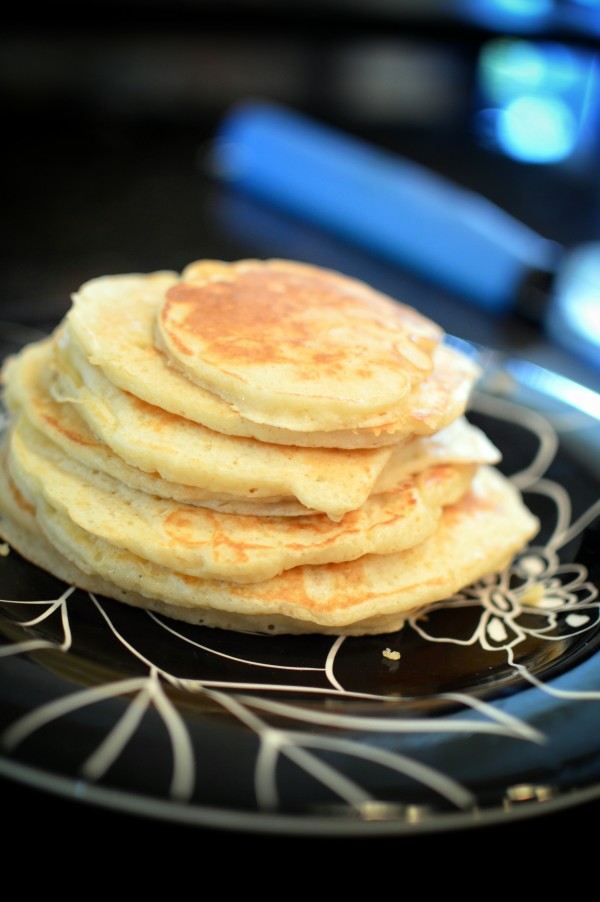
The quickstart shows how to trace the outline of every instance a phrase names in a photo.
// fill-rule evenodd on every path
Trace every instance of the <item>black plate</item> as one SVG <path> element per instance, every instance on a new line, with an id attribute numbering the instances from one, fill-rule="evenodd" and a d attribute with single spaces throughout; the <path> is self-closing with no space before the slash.
<path id="1" fill-rule="evenodd" d="M 418 614 L 398 633 L 368 638 L 265 637 L 187 626 L 66 587 L 12 552 L 0 559 L 0 650 L 0 774 L 71 797 L 151 816 L 238 830 L 337 835 L 442 830 L 530 815 L 600 796 L 600 600 L 600 396 L 545 371 L 509 361 L 500 366 L 488 359 L 483 389 L 476 395 L 470 416 L 504 452 L 501 469 L 515 481 L 543 525 L 539 535 L 508 570 Z"/>

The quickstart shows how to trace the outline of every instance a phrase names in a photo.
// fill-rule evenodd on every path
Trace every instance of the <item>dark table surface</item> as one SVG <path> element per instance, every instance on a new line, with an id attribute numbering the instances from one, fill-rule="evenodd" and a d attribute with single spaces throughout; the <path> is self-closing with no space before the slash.
<path id="1" fill-rule="evenodd" d="M 306 260 L 348 272 L 415 306 L 438 321 L 448 332 L 546 367 L 600 392 L 600 373 L 550 340 L 543 330 L 517 316 L 494 317 L 361 250 L 236 195 L 212 180 L 204 166 L 206 146 L 216 122 L 159 125 L 121 120 L 63 116 L 26 118 L 13 111 L 4 168 L 2 271 L 0 286 L 0 328 L 9 348 L 15 336 L 13 324 L 24 324 L 16 340 L 50 329 L 68 310 L 70 293 L 87 279 L 101 274 L 181 267 L 197 257 L 228 259 L 277 256 Z M 360 854 L 372 857 L 427 848 L 430 853 L 489 847 L 508 841 L 526 844 L 533 833 L 539 842 L 581 833 L 582 825 L 600 817 L 600 800 L 521 821 L 437 835 L 386 837 L 373 840 L 249 835 L 147 819 L 52 795 L 4 778 L 0 782 L 3 820 L 29 829 L 32 819 L 48 828 L 60 822 L 62 838 L 74 842 L 86 835 L 110 837 L 111 848 L 119 849 L 129 836 L 150 847 L 175 848 L 184 844 L 206 848 L 227 841 L 229 849 L 268 848 L 287 854 L 301 842 L 308 855 L 324 856 L 360 846 Z M 469 159 L 432 149 L 431 141 L 397 140 L 395 146 L 483 190 L 538 230 L 546 223 L 546 235 L 566 243 L 600 237 L 597 199 L 560 175 L 521 170 L 492 155 Z"/>

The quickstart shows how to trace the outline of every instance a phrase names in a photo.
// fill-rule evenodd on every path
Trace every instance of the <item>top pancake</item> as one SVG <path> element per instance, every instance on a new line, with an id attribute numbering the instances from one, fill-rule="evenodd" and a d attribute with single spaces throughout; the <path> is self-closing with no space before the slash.
<path id="1" fill-rule="evenodd" d="M 233 404 L 243 417 L 257 422 L 300 431 L 346 429 L 387 423 L 392 411 L 401 410 L 414 387 L 433 372 L 433 353 L 444 335 L 441 329 L 427 318 L 358 281 L 327 270 L 295 262 L 246 260 L 230 264 L 201 261 L 184 269 L 181 281 L 168 289 L 156 319 L 157 341 L 174 365 L 181 369 L 193 382 Z"/>
<path id="2" fill-rule="evenodd" d="M 445 345 L 437 345 L 433 355 L 434 370 L 413 387 L 402 408 L 390 412 L 383 424 L 358 426 L 348 429 L 314 429 L 304 422 L 302 430 L 296 416 L 291 428 L 253 421 L 242 416 L 233 404 L 193 382 L 166 354 L 160 351 L 155 342 L 155 323 L 168 290 L 178 284 L 178 276 L 171 272 L 157 272 L 146 275 L 132 274 L 102 277 L 86 282 L 74 296 L 74 304 L 62 326 L 62 346 L 81 371 L 87 361 L 100 368 L 113 385 L 150 404 L 224 434 L 248 437 L 275 444 L 342 449 L 371 448 L 398 443 L 410 436 L 432 434 L 450 423 L 464 412 L 479 369 L 467 358 Z M 194 272 L 194 267 L 223 267 L 227 265 L 204 261 L 184 270 Z"/>

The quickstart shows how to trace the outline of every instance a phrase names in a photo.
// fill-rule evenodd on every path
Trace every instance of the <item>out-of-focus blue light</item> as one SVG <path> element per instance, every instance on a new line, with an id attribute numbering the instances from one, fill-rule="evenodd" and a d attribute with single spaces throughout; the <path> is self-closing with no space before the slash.
<path id="1" fill-rule="evenodd" d="M 571 111 L 564 101 L 559 98 L 530 95 L 520 97 L 510 102 L 502 112 L 498 120 L 498 139 L 501 147 L 512 157 L 525 161 L 537 163 L 549 163 L 563 160 L 571 154 L 577 142 L 578 133 L 576 121 Z"/>
<path id="2" fill-rule="evenodd" d="M 593 35 L 600 35 L 600 0 L 455 0 L 455 13 L 460 17 L 494 31 L 510 31 L 521 34 L 540 35 L 555 29 L 576 34 Z"/>
<path id="3" fill-rule="evenodd" d="M 511 15 L 529 18 L 541 15 L 552 11 L 553 7 L 553 0 L 484 0 L 480 2 L 480 6 L 492 10 L 496 10 L 501 13 L 506 13 Z"/>
<path id="4" fill-rule="evenodd" d="M 569 253 L 558 274 L 555 286 L 555 297 L 548 323 L 550 333 L 558 340 L 565 344 L 576 354 L 584 358 L 597 367 L 600 367 L 600 242 L 592 242 L 581 245 Z"/>
<path id="5" fill-rule="evenodd" d="M 535 32 L 547 25 L 554 13 L 555 7 L 553 0 L 463 0 L 459 4 L 459 9 L 463 16 L 495 30 L 516 28 L 522 31 Z"/>
<path id="6" fill-rule="evenodd" d="M 517 160 L 535 163 L 556 163 L 570 158 L 576 153 L 584 155 L 597 150 L 600 118 L 600 100 L 599 57 L 591 52 L 551 42 L 534 42 L 522 39 L 501 38 L 490 41 L 482 50 L 479 66 L 479 83 L 482 107 L 476 117 L 476 123 L 485 124 L 485 142 Z"/>
<path id="7" fill-rule="evenodd" d="M 480 75 L 482 88 L 491 99 L 499 103 L 518 96 L 526 92 L 539 91 L 546 93 L 561 93 L 580 89 L 588 74 L 588 66 L 583 64 L 583 56 L 571 48 L 558 44 L 544 44 L 521 39 L 499 38 L 487 43 L 482 51 L 480 59 Z"/>
<path id="8" fill-rule="evenodd" d="M 491 17 L 495 14 L 498 16 L 510 16 L 514 18 L 525 19 L 537 19 L 541 16 L 546 16 L 553 11 L 554 5 L 554 0 L 480 0 L 477 4 L 479 8 L 479 16 L 485 16 L 486 14 Z"/>

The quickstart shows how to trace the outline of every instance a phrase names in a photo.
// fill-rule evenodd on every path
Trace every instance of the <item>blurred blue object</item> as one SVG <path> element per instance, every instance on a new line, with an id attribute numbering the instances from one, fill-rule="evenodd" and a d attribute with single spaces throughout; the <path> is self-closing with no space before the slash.
<path id="1" fill-rule="evenodd" d="M 431 283 L 451 288 L 468 300 L 495 313 L 512 309 L 529 296 L 522 286 L 534 285 L 533 297 L 544 295 L 539 310 L 549 334 L 575 354 L 600 369 L 600 242 L 592 242 L 565 253 L 561 247 L 545 239 L 486 200 L 442 178 L 419 165 L 383 151 L 285 109 L 265 103 L 246 103 L 235 108 L 225 117 L 214 144 L 213 165 L 216 174 L 244 192 L 319 225 L 405 267 L 420 270 Z"/>
<path id="2" fill-rule="evenodd" d="M 484 141 L 510 157 L 530 163 L 555 163 L 576 158 L 579 164 L 594 159 L 600 145 L 600 55 L 589 50 L 551 42 L 543 42 L 503 37 L 488 41 L 481 51 L 478 67 L 478 88 L 483 109 L 478 114 L 479 121 L 485 123 Z"/>
<path id="3" fill-rule="evenodd" d="M 428 279 L 488 309 L 500 312 L 514 306 L 532 274 L 553 272 L 560 257 L 560 249 L 481 196 L 468 191 L 413 162 L 374 147 L 284 108 L 265 103 L 249 103 L 237 106 L 224 118 L 214 145 L 213 166 L 218 174 L 236 187 L 313 222 L 388 259 L 420 273 Z"/>
<path id="4" fill-rule="evenodd" d="M 548 321 L 548 330 L 557 341 L 566 346 L 579 358 L 583 358 L 596 367 L 600 367 L 600 242 L 589 242 L 571 251 L 566 258 L 555 280 L 554 299 Z"/>

